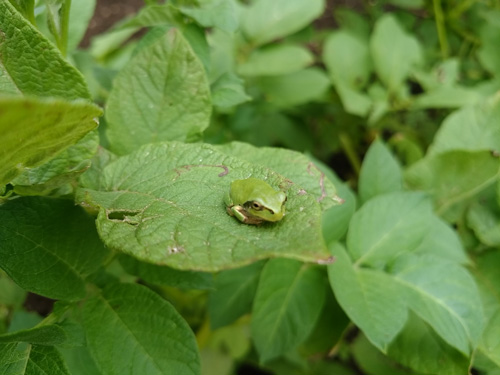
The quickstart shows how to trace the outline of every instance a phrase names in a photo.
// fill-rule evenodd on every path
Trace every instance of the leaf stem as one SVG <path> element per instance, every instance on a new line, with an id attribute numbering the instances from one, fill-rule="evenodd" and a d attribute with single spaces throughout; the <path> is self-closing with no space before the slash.
<path id="1" fill-rule="evenodd" d="M 345 132 L 341 132 L 339 135 L 339 139 L 342 147 L 352 166 L 356 174 L 356 176 L 358 176 L 360 171 L 361 166 L 361 162 L 358 156 L 350 138 Z"/>
<path id="2" fill-rule="evenodd" d="M 62 54 L 65 58 L 67 54 L 68 40 L 68 33 L 70 13 L 71 4 L 71 0 L 65 0 L 65 1 L 61 8 L 60 20 L 61 24 L 60 25 L 61 29 L 60 30 L 60 50 Z"/>
<path id="3" fill-rule="evenodd" d="M 442 7 L 441 0 L 433 0 L 433 6 L 436 24 L 437 31 L 440 44 L 442 58 L 444 59 L 448 57 L 449 53 L 449 46 L 446 33 L 445 19 Z"/>

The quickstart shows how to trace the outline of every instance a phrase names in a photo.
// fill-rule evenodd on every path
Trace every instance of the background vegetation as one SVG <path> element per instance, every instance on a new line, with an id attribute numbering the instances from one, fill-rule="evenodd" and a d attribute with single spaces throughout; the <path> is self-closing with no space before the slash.
<path id="1" fill-rule="evenodd" d="M 500 375 L 500 185 L 500 2 L 493 0 L 395 0 L 351 2 L 347 8 L 322 0 L 199 0 L 145 1 L 139 11 L 81 43 L 97 3 L 89 0 L 0 0 L 0 268 L 0 374 L 284 374 L 378 374 Z M 288 194 L 286 218 L 275 224 L 245 225 L 226 214 L 223 199 L 232 179 L 258 177 Z"/>

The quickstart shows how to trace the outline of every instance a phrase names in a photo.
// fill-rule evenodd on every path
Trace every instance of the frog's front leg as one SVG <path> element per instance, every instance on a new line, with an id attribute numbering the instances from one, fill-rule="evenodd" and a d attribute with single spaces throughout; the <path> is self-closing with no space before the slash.
<path id="1" fill-rule="evenodd" d="M 248 218 L 245 208 L 239 205 L 234 205 L 230 207 L 228 207 L 228 213 L 233 216 L 234 216 L 240 221 L 247 224 Z"/>

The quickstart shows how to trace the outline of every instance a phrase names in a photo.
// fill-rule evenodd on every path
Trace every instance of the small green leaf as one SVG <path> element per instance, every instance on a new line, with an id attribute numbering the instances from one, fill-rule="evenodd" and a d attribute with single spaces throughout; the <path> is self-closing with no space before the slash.
<path id="1" fill-rule="evenodd" d="M 415 248 L 423 239 L 429 228 L 429 224 L 433 216 L 430 199 L 424 194 L 413 192 L 396 192 L 376 197 L 367 202 L 360 210 L 355 213 L 351 221 L 347 238 L 347 244 L 349 252 L 356 264 L 372 265 L 376 267 L 389 263 L 402 253 Z"/>
<path id="2" fill-rule="evenodd" d="M 225 73 L 216 80 L 211 86 L 212 94 L 212 99 L 214 106 L 222 107 L 223 108 L 232 107 L 253 99 L 245 93 L 244 82 L 242 79 L 235 75 L 230 73 Z"/>
<path id="3" fill-rule="evenodd" d="M 253 307 L 251 331 L 261 362 L 265 362 L 276 357 L 297 346 L 306 339 L 314 327 L 316 321 L 319 317 L 325 299 L 326 291 L 323 274 L 319 268 L 293 260 L 273 259 L 266 264 L 261 275 Z"/>
<path id="4" fill-rule="evenodd" d="M 481 40 L 481 44 L 479 48 L 478 56 L 480 61 L 484 68 L 494 75 L 499 76 L 500 74 L 500 52 L 498 48 L 497 48 L 500 42 L 500 25 L 496 25 L 489 22 L 485 22 L 482 27 L 480 33 Z"/>
<path id="5" fill-rule="evenodd" d="M 75 347 L 73 348 L 59 348 L 64 360 L 68 367 L 71 375 L 106 375 L 100 371 L 92 358 L 89 352 L 87 347 Z"/>
<path id="6" fill-rule="evenodd" d="M 268 76 L 288 74 L 298 71 L 312 64 L 315 59 L 311 52 L 302 46 L 290 44 L 277 44 L 254 50 L 250 55 L 246 61 L 238 66 L 238 73 L 244 76 Z"/>
<path id="7" fill-rule="evenodd" d="M 269 101 L 273 102 L 279 106 L 287 107 L 306 103 L 307 102 L 317 100 L 325 94 L 330 85 L 330 81 L 324 72 L 320 68 L 311 67 L 293 73 L 277 76 L 262 77 L 259 82 L 260 87 L 263 90 Z"/>
<path id="8" fill-rule="evenodd" d="M 399 258 L 391 271 L 403 291 L 408 306 L 431 326 L 447 343 L 468 356 L 470 352 L 477 344 L 483 329 L 483 312 L 478 290 L 472 277 L 464 268 L 451 262 L 428 255 L 421 256 L 405 255 Z"/>
<path id="9" fill-rule="evenodd" d="M 352 321 L 361 328 L 369 340 L 380 350 L 385 352 L 392 341 L 404 325 L 407 318 L 407 310 L 403 303 L 398 286 L 388 275 L 380 271 L 365 269 L 354 267 L 351 260 L 342 245 L 333 243 L 331 250 L 337 261 L 328 266 L 328 273 L 331 286 L 340 305 Z"/>
<path id="10" fill-rule="evenodd" d="M 101 114 L 101 110 L 96 106 L 90 103 L 81 101 L 70 102 L 58 100 L 46 100 L 42 101 L 32 98 L 4 97 L 0 102 L 0 131 L 2 135 L 0 142 L 0 186 L 8 183 L 27 169 L 37 166 L 53 157 L 59 152 L 76 142 L 98 125 L 95 118 Z"/>
<path id="11" fill-rule="evenodd" d="M 183 289 L 211 289 L 213 286 L 213 279 L 212 275 L 208 273 L 176 270 L 169 267 L 142 262 L 134 258 L 120 253 L 119 260 L 121 265 L 128 273 L 132 274 L 149 283 L 171 286 Z"/>
<path id="12" fill-rule="evenodd" d="M 442 153 L 450 151 L 487 151 L 500 152 L 500 128 L 498 125 L 498 119 L 500 116 L 500 96 L 495 96 L 485 103 L 475 106 L 467 106 L 451 114 L 444 120 L 435 136 L 429 151 L 430 154 L 437 153 Z"/>
<path id="13" fill-rule="evenodd" d="M 369 148 L 366 154 L 361 168 L 359 180 L 359 193 L 361 202 L 365 202 L 374 197 L 382 194 L 394 192 L 402 190 L 402 170 L 397 160 L 383 142 L 378 139 L 376 139 Z"/>
<path id="14" fill-rule="evenodd" d="M 322 14 L 325 6 L 324 0 L 275 0 L 271 2 L 264 0 L 256 0 L 251 4 L 243 15 L 242 27 L 244 32 L 251 41 L 256 44 L 263 44 L 271 41 L 275 39 L 283 37 L 300 30 Z"/>
<path id="15" fill-rule="evenodd" d="M 112 150 L 119 154 L 128 154 L 144 144 L 169 140 L 194 140 L 208 125 L 211 112 L 210 91 L 204 68 L 183 36 L 177 29 L 171 29 L 160 39 L 152 45 L 142 49 L 117 76 L 108 101 L 106 117 L 108 121 L 107 134 Z"/>
<path id="16" fill-rule="evenodd" d="M 59 352 L 53 346 L 32 345 L 21 343 L 12 343 L 10 344 L 0 344 L 0 373 L 5 374 L 18 374 L 29 375 L 34 374 L 71 375 L 68 370 Z"/>
<path id="17" fill-rule="evenodd" d="M 398 92 L 406 79 L 413 68 L 421 63 L 422 59 L 422 54 L 421 47 L 418 41 L 414 36 L 407 34 L 405 30 L 401 27 L 395 17 L 390 14 L 386 14 L 377 21 L 370 42 L 371 51 L 375 69 L 378 75 L 381 80 L 391 92 Z"/>
<path id="18" fill-rule="evenodd" d="M 464 375 L 468 374 L 469 361 L 464 355 L 449 345 L 440 338 L 431 327 L 413 314 L 410 314 L 409 320 L 402 331 L 390 346 L 388 350 L 388 356 L 396 360 L 400 363 L 424 374 L 449 375 Z"/>
<path id="19" fill-rule="evenodd" d="M 484 100 L 484 97 L 472 89 L 459 86 L 453 86 L 451 87 L 443 86 L 416 97 L 413 103 L 413 107 L 416 109 L 439 108 L 454 108 L 472 105 Z"/>
<path id="20" fill-rule="evenodd" d="M 85 277 L 97 269 L 108 254 L 98 237 L 91 218 L 81 209 L 69 201 L 35 197 L 27 197 L 10 201 L 0 207 L 0 265 L 15 282 L 25 289 L 55 299 L 75 300 L 81 298 L 85 295 Z"/>
<path id="21" fill-rule="evenodd" d="M 372 71 L 372 65 L 370 55 L 369 47 L 367 42 L 348 31 L 338 31 L 329 35 L 325 42 L 323 53 L 323 60 L 327 67 L 330 76 L 334 84 L 344 83 L 348 88 L 360 90 L 366 85 Z"/>
<path id="22" fill-rule="evenodd" d="M 31 344 L 50 345 L 58 345 L 64 343 L 67 338 L 65 331 L 58 325 L 50 324 L 52 325 L 45 325 L 29 329 L 22 330 L 0 335 L 0 343 L 19 342 L 27 342 Z"/>
<path id="23" fill-rule="evenodd" d="M 500 211 L 498 206 L 495 201 L 489 200 L 485 202 L 482 200 L 472 203 L 472 204 L 467 212 L 467 225 L 471 228 L 482 243 L 488 245 L 486 246 L 495 247 L 500 246 Z"/>
<path id="24" fill-rule="evenodd" d="M 433 199 L 438 214 L 449 215 L 450 220 L 455 220 L 463 209 L 463 204 L 467 202 L 477 194 L 498 180 L 500 163 L 497 157 L 490 152 L 470 152 L 455 151 L 438 154 L 428 155 L 405 171 L 405 182 L 413 189 L 424 190 L 432 193 Z"/>
<path id="25" fill-rule="evenodd" d="M 165 374 L 188 375 L 198 375 L 200 371 L 199 355 L 193 332 L 171 304 L 147 288 L 136 284 L 116 284 L 108 287 L 99 295 L 87 300 L 83 308 L 84 324 L 86 331 L 87 343 L 91 353 L 101 371 L 107 375 L 128 373 L 135 374 L 161 375 Z"/>
<path id="26" fill-rule="evenodd" d="M 255 295 L 261 271 L 265 263 L 264 261 L 260 261 L 241 268 L 222 271 L 216 276 L 215 283 L 215 290 L 210 294 L 209 305 L 209 312 L 211 327 L 216 329 L 230 324 L 243 315 L 250 312 Z"/>
<path id="27" fill-rule="evenodd" d="M 83 98 L 90 99 L 90 95 L 82 75 L 64 59 L 52 43 L 47 40 L 23 17 L 16 11 L 9 1 L 0 1 L 0 8 L 0 50 L 0 77 L 7 76 L 0 79 L 0 89 L 7 89 L 7 92 L 44 97 L 57 97 L 72 100 Z"/>
<path id="28" fill-rule="evenodd" d="M 334 85 L 343 105 L 346 112 L 363 117 L 367 115 L 372 107 L 377 103 L 373 103 L 371 98 L 367 95 L 352 88 L 346 83 L 342 81 L 337 82 L 339 83 L 334 83 Z"/>
<path id="29" fill-rule="evenodd" d="M 82 189 L 77 192 L 77 201 L 99 208 L 97 224 L 101 237 L 108 246 L 127 253 L 148 262 L 166 265 L 179 269 L 209 271 L 238 267 L 260 259 L 279 256 L 314 262 L 328 261 L 329 256 L 321 234 L 321 209 L 314 195 L 263 165 L 255 165 L 220 152 L 214 147 L 207 144 L 186 144 L 171 142 L 145 146 L 133 154 L 121 158 L 105 167 L 103 175 L 103 188 L 99 191 Z M 224 199 L 231 181 L 251 177 L 262 178 L 276 189 L 286 190 L 288 197 L 285 218 L 277 223 L 258 226 L 245 225 L 227 214 Z M 310 186 L 320 185 L 321 180 L 314 175 L 308 177 Z M 298 166 L 297 170 L 307 176 L 307 171 Z"/>
<path id="30" fill-rule="evenodd" d="M 208 0 L 200 3 L 200 7 L 192 7 L 182 6 L 178 9 L 186 15 L 196 20 L 201 25 L 205 27 L 217 27 L 224 31 L 233 32 L 237 30 L 239 26 L 239 4 L 234 0 Z"/>

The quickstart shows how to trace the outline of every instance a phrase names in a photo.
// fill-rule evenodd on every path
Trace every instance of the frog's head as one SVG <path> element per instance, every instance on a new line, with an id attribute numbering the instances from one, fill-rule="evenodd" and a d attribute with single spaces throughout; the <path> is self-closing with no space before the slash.
<path id="1" fill-rule="evenodd" d="M 261 197 L 248 201 L 244 205 L 246 210 L 251 216 L 260 218 L 265 221 L 275 222 L 281 220 L 285 214 L 285 205 L 287 198 L 286 194 L 281 191 L 280 192 L 276 192 L 265 197 Z"/>

